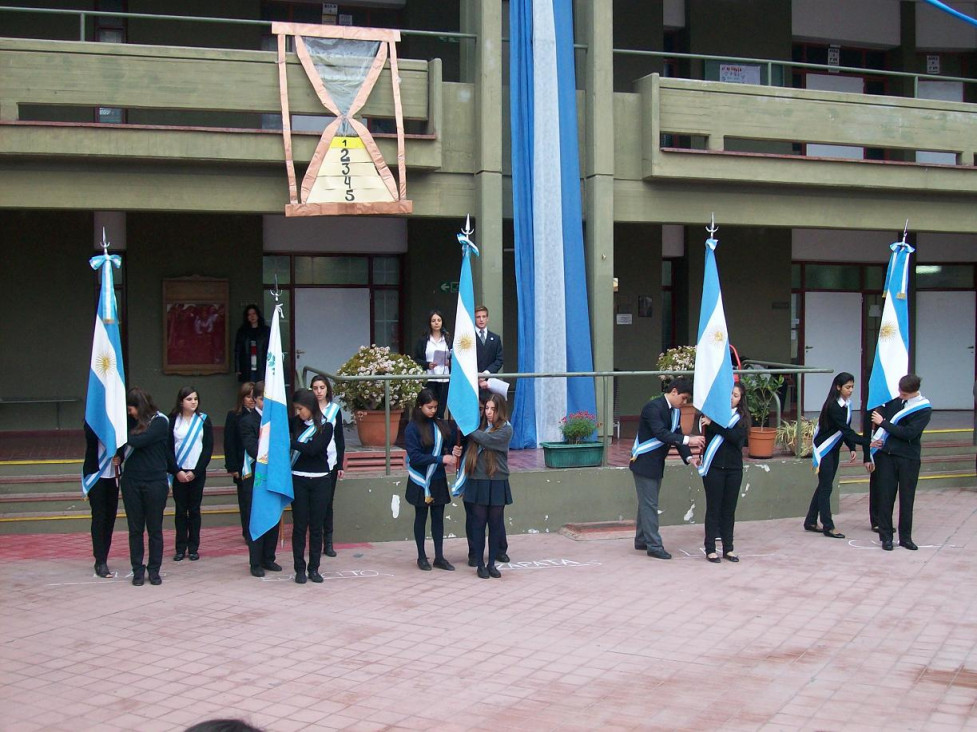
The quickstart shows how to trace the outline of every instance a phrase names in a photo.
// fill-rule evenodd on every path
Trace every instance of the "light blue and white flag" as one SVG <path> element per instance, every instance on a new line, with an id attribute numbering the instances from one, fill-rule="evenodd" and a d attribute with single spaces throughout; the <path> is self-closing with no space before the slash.
<path id="1" fill-rule="evenodd" d="M 466 217 L 466 228 L 456 236 L 462 247 L 462 261 L 459 284 L 447 406 L 461 433 L 466 435 L 479 427 L 479 397 L 475 326 L 474 321 L 474 296 L 470 256 L 472 252 L 478 257 L 478 248 L 469 238 L 473 232 L 470 226 L 470 218 Z"/>
<path id="2" fill-rule="evenodd" d="M 277 303 L 272 321 L 265 373 L 264 405 L 260 427 L 257 457 L 254 469 L 255 474 L 249 531 L 252 539 L 256 540 L 279 523 L 284 508 L 290 504 L 294 498 L 291 469 L 289 418 L 284 378 L 285 364 L 282 355 L 280 328 L 281 305 Z"/>
<path id="3" fill-rule="evenodd" d="M 909 365 L 908 345 L 909 341 L 908 281 L 911 254 L 916 250 L 904 241 L 892 243 L 883 296 L 884 303 L 875 357 L 869 381 L 867 408 L 873 409 L 884 404 L 898 395 L 898 383 L 900 378 L 908 373 Z"/>
<path id="4" fill-rule="evenodd" d="M 714 422 L 721 425 L 728 425 L 732 417 L 731 396 L 734 383 L 729 346 L 729 339 L 715 254 L 718 241 L 710 237 L 705 243 L 706 249 L 703 285 L 693 383 L 693 405 Z"/>
<path id="5" fill-rule="evenodd" d="M 109 255 L 103 232 L 103 254 L 90 258 L 90 266 L 96 270 L 101 269 L 101 289 L 95 323 L 89 380 L 86 401 L 85 421 L 98 437 L 98 472 L 82 476 L 82 486 L 85 496 L 101 477 L 115 477 L 116 471 L 111 462 L 116 452 L 127 441 L 127 416 L 123 361 L 117 307 L 115 296 L 112 269 L 121 267 L 121 258 L 117 255 Z"/>
<path id="6" fill-rule="evenodd" d="M 516 281 L 518 301 L 519 372 L 593 371 L 591 334 L 583 240 L 573 32 L 572 3 L 567 0 L 510 0 L 510 73 L 512 172 Z M 516 390 L 512 421 L 514 432 L 510 448 L 534 447 L 539 441 L 560 440 L 559 422 L 567 413 L 597 411 L 593 378 L 523 379 Z"/>

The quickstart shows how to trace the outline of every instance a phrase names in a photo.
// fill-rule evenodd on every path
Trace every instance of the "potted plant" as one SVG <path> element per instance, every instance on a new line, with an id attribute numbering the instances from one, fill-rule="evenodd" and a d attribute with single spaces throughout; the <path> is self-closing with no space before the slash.
<path id="1" fill-rule="evenodd" d="M 813 450 L 813 438 L 818 421 L 801 417 L 801 441 L 799 450 L 797 443 L 797 421 L 783 421 L 777 429 L 777 442 L 799 457 L 810 457 Z"/>
<path id="2" fill-rule="evenodd" d="M 777 393 L 784 383 L 784 376 L 767 373 L 743 373 L 740 378 L 747 396 L 747 406 L 752 422 L 749 440 L 749 456 L 759 458 L 768 458 L 772 456 L 777 431 L 767 426 L 771 410 Z"/>
<path id="3" fill-rule="evenodd" d="M 559 443 L 547 442 L 541 443 L 544 453 L 544 460 L 546 467 L 558 468 L 599 466 L 602 461 L 604 444 L 593 439 L 598 426 L 597 416 L 591 413 L 582 411 L 569 414 L 560 420 L 560 430 L 565 441 Z"/>
<path id="4" fill-rule="evenodd" d="M 656 366 L 656 370 L 663 371 L 695 371 L 696 345 L 684 345 L 671 348 L 660 354 Z M 682 430 L 684 434 L 692 434 L 694 428 L 696 408 L 691 405 L 684 405 L 680 408 Z M 664 392 L 668 392 L 673 376 L 666 374 L 659 374 L 659 378 L 662 382 L 662 388 Z"/>
<path id="5" fill-rule="evenodd" d="M 346 410 L 352 414 L 356 422 L 361 444 L 365 446 L 383 446 L 386 441 L 384 387 L 384 381 L 357 380 L 351 381 L 337 380 L 336 393 Z M 413 359 L 405 355 L 391 352 L 389 347 L 361 346 L 356 353 L 337 370 L 337 377 L 392 374 L 424 376 L 424 371 Z M 389 380 L 390 436 L 395 437 L 402 412 L 413 404 L 423 385 L 422 379 Z"/>

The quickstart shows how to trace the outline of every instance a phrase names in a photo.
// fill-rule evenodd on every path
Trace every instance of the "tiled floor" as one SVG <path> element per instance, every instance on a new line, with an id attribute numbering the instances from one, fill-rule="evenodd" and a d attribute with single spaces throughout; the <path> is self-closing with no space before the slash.
<path id="1" fill-rule="evenodd" d="M 977 494 L 971 489 L 921 492 L 917 501 L 915 538 L 921 550 L 883 553 L 866 525 L 866 496 L 844 495 L 837 522 L 850 539 L 840 542 L 804 532 L 796 519 L 742 523 L 736 528 L 740 564 L 709 565 L 701 555 L 701 526 L 665 527 L 663 538 L 676 559 L 665 563 L 632 550 L 630 539 L 574 541 L 557 534 L 513 536 L 501 580 L 480 580 L 463 564 L 464 540 L 448 540 L 447 556 L 459 565 L 457 572 L 419 572 L 411 542 L 340 548 L 339 558 L 324 560 L 325 584 L 297 586 L 286 572 L 260 581 L 249 576 L 241 538 L 232 530 L 205 530 L 201 561 L 173 563 L 168 534 L 163 586 L 133 587 L 125 578 L 126 535 L 117 532 L 109 565 L 121 575 L 108 581 L 93 578 L 86 536 L 0 537 L 0 729 L 10 732 L 33 730 L 179 730 L 206 717 L 240 716 L 268 730 L 388 729 L 487 730 L 707 730 L 956 730 L 977 728 L 977 575 L 973 560 L 977 530 Z M 278 555 L 288 570 L 290 550 Z"/>

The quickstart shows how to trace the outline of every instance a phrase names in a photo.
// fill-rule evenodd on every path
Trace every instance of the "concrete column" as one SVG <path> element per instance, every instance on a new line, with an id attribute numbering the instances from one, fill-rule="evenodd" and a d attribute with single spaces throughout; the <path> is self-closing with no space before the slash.
<path id="1" fill-rule="evenodd" d="M 502 115 L 502 0 L 472 0 L 461 5 L 461 26 L 463 31 L 478 34 L 474 44 L 473 63 L 470 69 L 474 85 L 475 123 L 475 156 L 476 210 L 472 212 L 476 218 L 477 229 L 474 238 L 481 252 L 473 267 L 476 304 L 486 304 L 491 314 L 491 329 L 503 335 L 503 288 L 502 223 L 503 213 L 502 190 L 502 135 L 504 129 Z"/>

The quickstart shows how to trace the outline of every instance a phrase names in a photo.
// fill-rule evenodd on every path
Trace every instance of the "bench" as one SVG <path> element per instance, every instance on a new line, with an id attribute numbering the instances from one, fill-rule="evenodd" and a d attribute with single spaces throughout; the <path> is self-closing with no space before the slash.
<path id="1" fill-rule="evenodd" d="M 80 402 L 82 399 L 75 397 L 40 397 L 36 398 L 26 397 L 0 397 L 0 405 L 27 405 L 54 404 L 56 412 L 56 429 L 61 430 L 61 405 Z"/>

